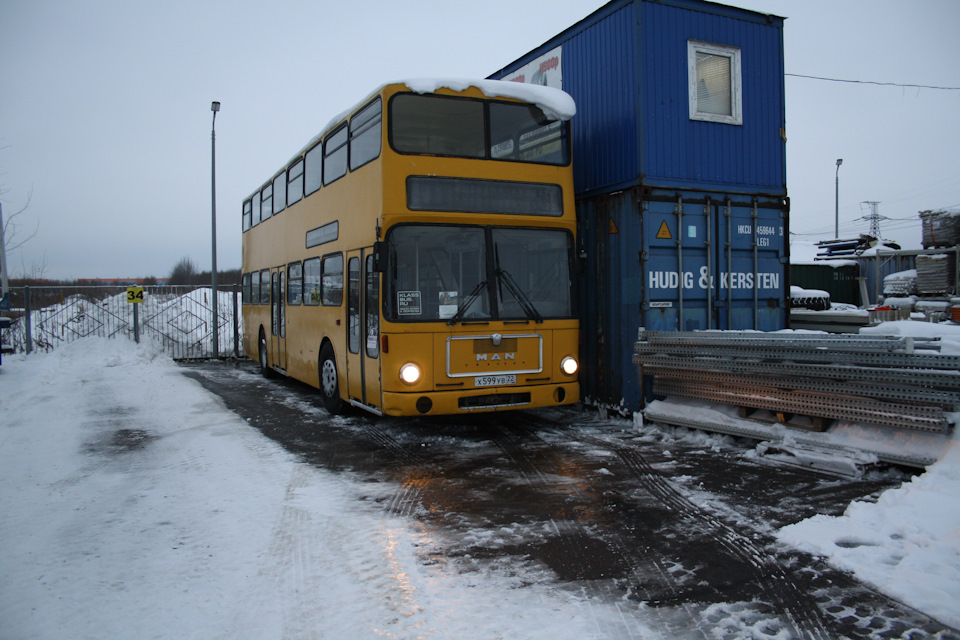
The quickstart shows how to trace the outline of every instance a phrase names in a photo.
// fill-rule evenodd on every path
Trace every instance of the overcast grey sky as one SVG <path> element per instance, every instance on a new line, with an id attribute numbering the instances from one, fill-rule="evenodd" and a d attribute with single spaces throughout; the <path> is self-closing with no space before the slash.
<path id="1" fill-rule="evenodd" d="M 37 235 L 7 258 L 12 275 L 41 273 L 47 278 L 166 276 L 181 257 L 190 257 L 201 270 L 210 265 L 210 101 L 223 103 L 217 121 L 218 266 L 240 267 L 240 202 L 335 116 L 387 80 L 422 77 L 485 77 L 605 4 L 602 0 L 513 0 L 301 1 L 0 0 L 0 200 L 7 218 L 32 196 L 27 212 L 17 218 L 21 239 L 38 227 Z M 788 189 L 792 200 L 791 230 L 813 240 L 833 237 L 835 159 L 845 159 L 840 171 L 840 235 L 867 231 L 861 201 L 880 201 L 879 213 L 896 219 L 882 223 L 883 234 L 911 248 L 920 248 L 919 210 L 960 205 L 960 92 L 787 78 Z M 960 87 L 960 0 L 731 0 L 729 4 L 785 17 L 786 73 L 858 80 Z"/>

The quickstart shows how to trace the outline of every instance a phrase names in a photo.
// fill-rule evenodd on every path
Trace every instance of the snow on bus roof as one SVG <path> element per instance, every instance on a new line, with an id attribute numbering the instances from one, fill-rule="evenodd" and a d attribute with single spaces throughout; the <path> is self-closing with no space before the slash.
<path id="1" fill-rule="evenodd" d="M 488 97 L 504 97 L 518 99 L 535 104 L 551 119 L 568 120 L 576 114 L 575 102 L 570 95 L 559 89 L 537 85 L 497 80 L 435 79 L 417 79 L 404 81 L 408 88 L 417 93 L 429 93 L 445 87 L 454 91 L 463 91 L 470 87 L 477 87 Z"/>
<path id="2" fill-rule="evenodd" d="M 576 114 L 576 106 L 573 98 L 565 92 L 555 88 L 509 81 L 454 78 L 421 78 L 384 83 L 348 109 L 337 115 L 283 166 L 288 165 L 312 147 L 353 112 L 377 94 L 385 87 L 392 84 L 404 84 L 412 91 L 419 94 L 432 93 L 444 88 L 457 92 L 461 92 L 471 87 L 478 88 L 488 98 L 509 98 L 521 100 L 534 104 L 543 111 L 548 118 L 567 121 Z"/>

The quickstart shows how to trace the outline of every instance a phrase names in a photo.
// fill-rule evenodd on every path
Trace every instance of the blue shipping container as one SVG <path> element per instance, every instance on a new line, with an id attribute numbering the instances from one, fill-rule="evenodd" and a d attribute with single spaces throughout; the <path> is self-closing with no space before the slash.
<path id="1" fill-rule="evenodd" d="M 788 222 L 781 198 L 642 188 L 581 200 L 578 206 L 580 254 L 586 256 L 580 294 L 583 374 L 581 378 L 583 398 L 633 412 L 642 406 L 641 388 L 632 358 L 638 328 L 659 331 L 711 329 L 746 329 L 768 331 L 783 329 L 787 319 L 786 281 L 788 260 L 784 248 Z"/>
<path id="2" fill-rule="evenodd" d="M 578 112 L 573 121 L 573 157 L 578 206 L 579 247 L 584 260 L 580 290 L 584 397 L 629 412 L 641 408 L 643 399 L 632 357 L 638 327 L 655 330 L 725 329 L 779 330 L 787 324 L 789 202 L 786 189 L 785 114 L 782 18 L 699 0 L 615 0 L 490 77 L 543 84 L 564 89 L 576 100 Z"/>

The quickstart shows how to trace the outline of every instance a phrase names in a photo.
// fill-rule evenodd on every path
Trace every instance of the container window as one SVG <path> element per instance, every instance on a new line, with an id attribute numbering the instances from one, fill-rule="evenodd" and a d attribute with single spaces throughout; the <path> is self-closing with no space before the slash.
<path id="1" fill-rule="evenodd" d="M 688 41 L 688 62 L 690 119 L 737 125 L 742 125 L 741 60 L 741 52 L 739 48 L 693 41 Z"/>

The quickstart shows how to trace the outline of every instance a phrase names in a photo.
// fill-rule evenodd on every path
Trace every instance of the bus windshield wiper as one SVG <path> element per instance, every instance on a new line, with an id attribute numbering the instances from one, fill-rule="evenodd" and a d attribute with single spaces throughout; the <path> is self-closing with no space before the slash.
<path id="1" fill-rule="evenodd" d="M 450 318 L 447 322 L 448 325 L 453 326 L 462 320 L 465 314 L 470 307 L 476 300 L 488 285 L 488 281 L 485 280 L 478 283 L 474 289 L 466 299 L 455 315 Z"/>
<path id="2" fill-rule="evenodd" d="M 507 288 L 516 299 L 528 317 L 539 323 L 543 323 L 543 318 L 536 309 L 533 303 L 518 285 L 510 274 L 505 270 L 498 267 L 495 271 L 499 281 L 507 287 Z"/>

